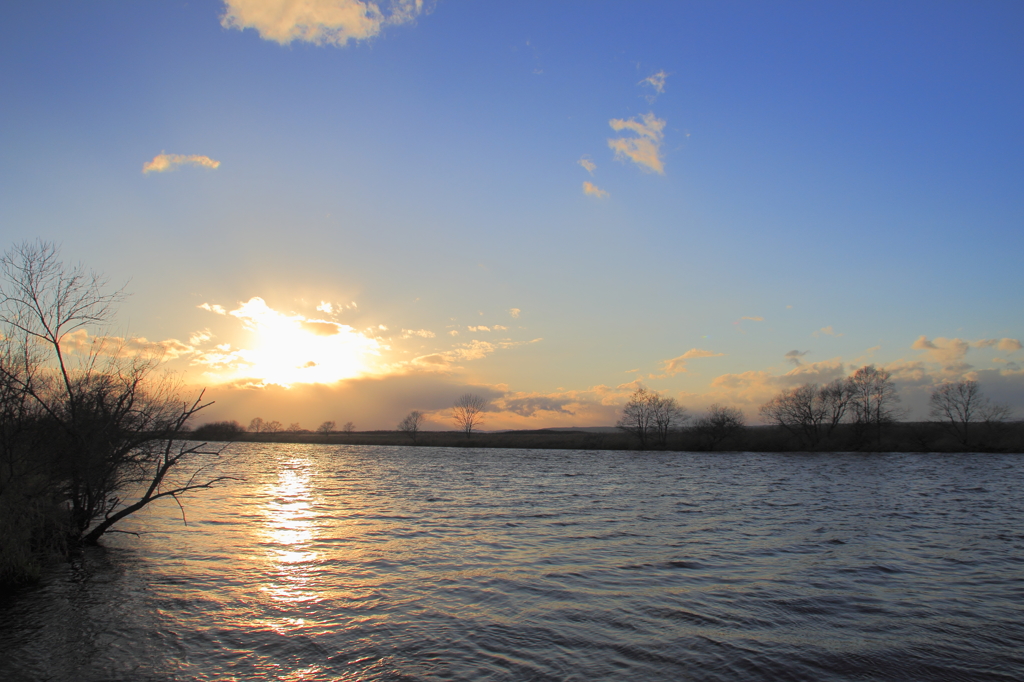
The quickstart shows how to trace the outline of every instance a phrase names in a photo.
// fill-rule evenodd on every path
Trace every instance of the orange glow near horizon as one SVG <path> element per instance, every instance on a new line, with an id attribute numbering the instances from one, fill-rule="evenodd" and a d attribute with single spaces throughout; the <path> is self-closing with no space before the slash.
<path id="1" fill-rule="evenodd" d="M 251 380 L 288 387 L 298 383 L 332 383 L 372 372 L 372 357 L 379 355 L 380 344 L 377 340 L 343 324 L 326 320 L 304 318 L 300 315 L 288 315 L 272 309 L 261 298 L 255 297 L 228 314 L 242 320 L 245 329 L 256 337 L 254 347 L 238 349 L 221 348 L 220 353 L 208 354 L 209 364 L 220 367 L 206 371 L 209 377 L 224 382 Z"/>

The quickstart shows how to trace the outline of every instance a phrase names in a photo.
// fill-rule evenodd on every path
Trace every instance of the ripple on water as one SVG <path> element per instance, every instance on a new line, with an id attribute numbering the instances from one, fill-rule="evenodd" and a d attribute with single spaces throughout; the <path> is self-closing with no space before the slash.
<path id="1" fill-rule="evenodd" d="M 1012 680 L 1024 669 L 1024 533 L 1024 459 L 1008 455 L 795 455 L 520 451 L 332 446 L 239 445 L 233 456 L 212 466 L 244 480 L 187 500 L 189 526 L 183 528 L 174 503 L 137 516 L 126 529 L 145 531 L 141 537 L 114 536 L 70 565 L 54 566 L 41 585 L 5 598 L 0 609 L 0 680 L 592 680 L 596 679 L 693 680 Z"/>

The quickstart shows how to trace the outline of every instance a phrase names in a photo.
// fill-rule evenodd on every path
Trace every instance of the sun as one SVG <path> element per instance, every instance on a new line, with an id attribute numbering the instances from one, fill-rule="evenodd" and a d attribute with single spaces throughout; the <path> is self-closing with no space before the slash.
<path id="1" fill-rule="evenodd" d="M 380 352 L 380 344 L 377 339 L 367 336 L 346 325 L 335 322 L 282 313 L 271 308 L 260 297 L 254 297 L 228 314 L 241 320 L 245 329 L 253 335 L 252 347 L 235 349 L 224 348 L 222 366 L 230 376 L 224 376 L 224 372 L 215 372 L 222 378 L 228 380 L 255 380 L 262 383 L 289 386 L 299 383 L 331 383 L 370 373 L 372 361 Z"/>

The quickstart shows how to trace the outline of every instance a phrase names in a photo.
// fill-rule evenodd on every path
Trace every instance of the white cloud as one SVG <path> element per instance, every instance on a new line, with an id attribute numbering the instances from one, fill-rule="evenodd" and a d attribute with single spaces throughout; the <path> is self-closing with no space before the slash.
<path id="1" fill-rule="evenodd" d="M 431 331 L 424 329 L 415 330 L 407 329 L 402 329 L 403 338 L 408 338 L 414 336 L 425 338 L 435 338 L 435 333 Z"/>
<path id="2" fill-rule="evenodd" d="M 225 11 L 221 19 L 222 27 L 242 30 L 253 27 L 262 38 L 285 45 L 297 40 L 323 45 L 345 46 L 350 40 L 366 40 L 379 34 L 384 26 L 403 24 L 412 21 L 425 10 L 423 0 L 385 0 L 381 2 L 358 0 L 225 0 Z"/>
<path id="3" fill-rule="evenodd" d="M 518 318 L 521 314 L 521 310 L 518 308 L 510 308 L 509 311 L 510 316 L 514 318 Z"/>
<path id="4" fill-rule="evenodd" d="M 597 165 L 586 156 L 579 158 L 577 163 L 590 173 L 592 176 L 595 169 L 596 171 Z"/>
<path id="5" fill-rule="evenodd" d="M 608 144 L 618 159 L 627 158 L 645 170 L 663 174 L 664 168 L 660 153 L 660 148 L 663 138 L 663 132 L 666 121 L 655 117 L 652 112 L 628 119 L 611 119 L 608 124 L 617 132 L 626 131 L 634 133 L 638 136 L 608 139 Z"/>
<path id="6" fill-rule="evenodd" d="M 333 313 L 333 306 L 330 302 L 322 301 L 316 308 L 317 311 L 324 312 L 329 314 Z"/>
<path id="7" fill-rule="evenodd" d="M 219 167 L 220 162 L 203 155 L 186 155 L 161 153 L 155 156 L 153 160 L 144 164 L 142 172 L 145 174 L 152 172 L 165 172 L 174 170 L 180 166 L 187 165 L 215 169 Z"/>
<path id="8" fill-rule="evenodd" d="M 582 186 L 584 195 L 593 196 L 597 198 L 605 198 L 609 196 L 608 192 L 599 188 L 589 181 L 584 181 Z"/>
<path id="9" fill-rule="evenodd" d="M 221 306 L 217 304 L 212 305 L 208 303 L 204 303 L 197 306 L 199 308 L 221 315 L 226 315 L 227 311 Z"/>

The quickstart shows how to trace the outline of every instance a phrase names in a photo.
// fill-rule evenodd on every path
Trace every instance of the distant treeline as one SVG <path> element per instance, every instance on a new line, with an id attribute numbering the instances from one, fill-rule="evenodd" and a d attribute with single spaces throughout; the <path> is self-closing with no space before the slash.
<path id="1" fill-rule="evenodd" d="M 770 425 L 745 426 L 714 445 L 700 432 L 685 428 L 671 432 L 665 446 L 649 446 L 648 450 L 688 451 L 815 452 L 845 451 L 888 452 L 1024 452 L 1024 422 L 1001 422 L 978 426 L 978 438 L 967 448 L 938 422 L 896 422 L 885 426 L 881 440 L 872 439 L 865 441 L 859 429 L 854 424 L 840 424 L 830 435 L 811 446 L 797 438 L 783 427 Z M 205 425 L 192 432 L 192 438 L 204 441 L 369 445 L 411 445 L 428 447 L 560 449 L 571 450 L 640 450 L 638 440 L 627 432 L 594 432 L 582 430 L 549 429 L 490 432 L 475 431 L 469 439 L 462 431 L 420 431 L 415 441 L 400 431 L 335 432 L 323 434 L 306 431 L 265 433 L 240 432 L 228 434 Z"/>

